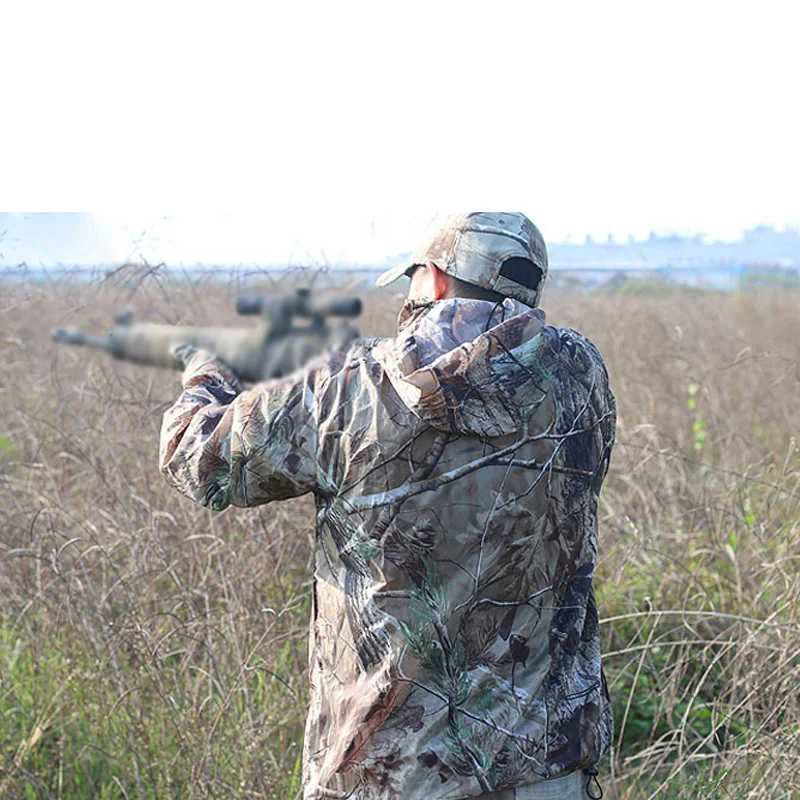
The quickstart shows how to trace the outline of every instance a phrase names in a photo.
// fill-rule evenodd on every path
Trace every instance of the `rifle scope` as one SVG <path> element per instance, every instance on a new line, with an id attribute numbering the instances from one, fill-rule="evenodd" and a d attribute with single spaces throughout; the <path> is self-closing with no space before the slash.
<path id="1" fill-rule="evenodd" d="M 236 310 L 240 315 L 283 316 L 290 317 L 295 315 L 310 318 L 323 318 L 328 316 L 355 317 L 360 315 L 362 308 L 361 299 L 352 297 L 336 297 L 316 298 L 307 290 L 298 290 L 296 295 L 288 297 L 271 297 L 264 295 L 240 295 L 236 302 Z"/>

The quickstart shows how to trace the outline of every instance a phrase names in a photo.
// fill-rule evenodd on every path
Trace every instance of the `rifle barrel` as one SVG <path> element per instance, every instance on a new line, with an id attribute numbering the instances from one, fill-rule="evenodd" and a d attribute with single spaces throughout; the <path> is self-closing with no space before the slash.
<path id="1" fill-rule="evenodd" d="M 96 336 L 90 335 L 74 329 L 54 328 L 51 332 L 51 338 L 58 342 L 81 346 L 85 346 L 109 351 L 110 350 L 108 337 Z"/>

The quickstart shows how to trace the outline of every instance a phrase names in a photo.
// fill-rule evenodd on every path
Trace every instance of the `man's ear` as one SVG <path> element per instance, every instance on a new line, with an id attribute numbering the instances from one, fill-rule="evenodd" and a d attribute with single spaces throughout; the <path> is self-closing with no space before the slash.
<path id="1" fill-rule="evenodd" d="M 433 262 L 429 261 L 427 265 L 431 273 L 432 285 L 432 299 L 437 301 L 446 298 L 449 287 L 448 275 L 438 268 Z"/>

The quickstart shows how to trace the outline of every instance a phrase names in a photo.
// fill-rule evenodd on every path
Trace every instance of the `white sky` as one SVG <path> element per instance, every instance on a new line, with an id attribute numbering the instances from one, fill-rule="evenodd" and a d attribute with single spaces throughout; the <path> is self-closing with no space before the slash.
<path id="1" fill-rule="evenodd" d="M 797 35 L 800 12 L 795 2 L 571 2 L 346 2 L 226 2 L 46 3 L 29 1 L 5 5 L 0 26 L 0 164 L 0 210 L 93 210 L 103 218 L 98 230 L 124 230 L 123 241 L 103 245 L 115 253 L 134 241 L 151 260 L 274 260 L 310 253 L 333 263 L 360 255 L 364 260 L 413 248 L 416 232 L 433 210 L 481 207 L 521 208 L 538 224 L 547 240 L 643 236 L 650 230 L 706 233 L 712 238 L 733 238 L 753 224 L 800 225 Z"/>

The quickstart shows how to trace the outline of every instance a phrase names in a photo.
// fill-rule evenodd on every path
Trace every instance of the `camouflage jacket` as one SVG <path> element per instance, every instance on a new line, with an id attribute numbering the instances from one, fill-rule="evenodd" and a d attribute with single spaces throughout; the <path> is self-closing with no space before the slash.
<path id="1" fill-rule="evenodd" d="M 404 305 L 396 338 L 358 343 L 347 352 L 329 355 L 300 372 L 243 391 L 223 364 L 198 351 L 188 360 L 180 400 L 163 416 L 161 470 L 177 489 L 212 509 L 256 505 L 312 492 L 316 497 L 317 520 L 309 662 L 311 699 L 305 739 L 304 797 L 373 800 L 464 798 L 534 783 L 596 763 L 611 742 L 612 716 L 600 659 L 597 612 L 592 582 L 597 550 L 597 505 L 614 438 L 615 408 L 601 356 L 588 340 L 572 330 L 546 327 L 543 312 L 508 299 L 502 304 L 461 299 Z"/>

